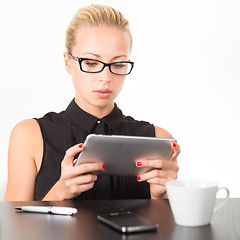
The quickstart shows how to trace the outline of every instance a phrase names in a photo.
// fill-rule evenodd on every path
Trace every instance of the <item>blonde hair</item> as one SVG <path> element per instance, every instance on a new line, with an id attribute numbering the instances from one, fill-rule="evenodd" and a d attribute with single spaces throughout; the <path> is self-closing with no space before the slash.
<path id="1" fill-rule="evenodd" d="M 96 5 L 92 4 L 92 5 L 79 9 L 73 18 L 68 27 L 66 31 L 66 42 L 65 44 L 67 52 L 71 53 L 72 49 L 72 48 L 76 42 L 76 33 L 78 29 L 84 26 L 99 26 L 103 24 L 114 26 L 128 33 L 131 41 L 131 47 L 132 45 L 132 36 L 129 27 L 129 22 L 128 20 L 124 18 L 123 14 L 111 7 L 103 5 Z"/>

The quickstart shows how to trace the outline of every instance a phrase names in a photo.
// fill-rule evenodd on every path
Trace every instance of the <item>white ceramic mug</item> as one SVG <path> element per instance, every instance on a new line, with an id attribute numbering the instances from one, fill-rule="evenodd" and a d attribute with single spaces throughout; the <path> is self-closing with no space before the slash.
<path id="1" fill-rule="evenodd" d="M 187 226 L 201 226 L 206 225 L 210 223 L 213 212 L 221 208 L 226 202 L 229 197 L 229 191 L 226 187 L 219 188 L 217 183 L 212 181 L 202 180 L 173 180 L 166 183 L 166 187 L 169 199 L 170 204 L 173 214 L 175 221 L 178 225 Z M 227 195 L 225 201 L 215 204 L 216 195 L 219 190 L 225 190 Z"/>

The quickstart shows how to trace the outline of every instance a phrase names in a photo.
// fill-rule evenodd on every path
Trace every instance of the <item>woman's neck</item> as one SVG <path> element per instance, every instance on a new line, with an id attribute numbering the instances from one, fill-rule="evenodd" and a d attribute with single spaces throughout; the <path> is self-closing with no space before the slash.
<path id="1" fill-rule="evenodd" d="M 111 113 L 114 108 L 114 102 L 105 106 L 95 106 L 88 104 L 83 104 L 76 98 L 75 97 L 75 102 L 81 109 L 95 117 L 98 117 L 96 118 L 100 119 L 106 116 Z"/>

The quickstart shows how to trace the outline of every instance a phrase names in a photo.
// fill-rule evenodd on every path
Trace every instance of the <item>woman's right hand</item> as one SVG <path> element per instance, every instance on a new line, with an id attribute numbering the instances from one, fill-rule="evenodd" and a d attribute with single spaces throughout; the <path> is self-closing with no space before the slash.
<path id="1" fill-rule="evenodd" d="M 73 159 L 75 155 L 80 152 L 84 149 L 84 144 L 77 144 L 66 151 L 64 158 L 61 164 L 61 175 L 58 181 L 48 193 L 43 200 L 62 200 L 71 199 L 90 189 L 94 187 L 94 183 L 97 179 L 97 175 L 92 172 L 100 171 L 105 169 L 105 165 L 102 163 L 85 163 L 75 166 L 74 167 L 76 160 Z"/>

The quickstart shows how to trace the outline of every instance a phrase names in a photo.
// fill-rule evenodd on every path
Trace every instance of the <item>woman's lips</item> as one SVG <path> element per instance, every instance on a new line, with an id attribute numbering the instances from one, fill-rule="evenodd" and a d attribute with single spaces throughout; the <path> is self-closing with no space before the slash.
<path id="1" fill-rule="evenodd" d="M 109 89 L 100 89 L 93 91 L 98 97 L 103 98 L 108 98 L 112 93 L 113 92 Z"/>

